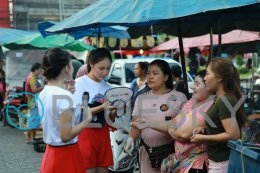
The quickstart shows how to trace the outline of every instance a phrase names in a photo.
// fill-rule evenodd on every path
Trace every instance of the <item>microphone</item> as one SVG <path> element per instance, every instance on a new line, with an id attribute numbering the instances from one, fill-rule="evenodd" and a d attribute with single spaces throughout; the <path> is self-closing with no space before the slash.
<path id="1" fill-rule="evenodd" d="M 89 92 L 84 92 L 82 96 L 82 106 L 86 107 L 87 108 L 88 108 L 89 96 Z M 80 122 L 84 121 L 86 119 L 86 115 L 87 111 L 86 108 L 84 112 L 84 109 L 81 109 L 81 111 Z"/>

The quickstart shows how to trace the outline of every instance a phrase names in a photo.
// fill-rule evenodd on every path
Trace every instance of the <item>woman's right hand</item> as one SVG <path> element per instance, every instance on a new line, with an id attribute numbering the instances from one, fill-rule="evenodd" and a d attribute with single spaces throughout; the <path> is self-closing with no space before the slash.
<path id="1" fill-rule="evenodd" d="M 144 118 L 137 118 L 136 120 L 130 123 L 131 126 L 140 130 L 150 127 L 150 125 L 148 121 Z"/>
<path id="2" fill-rule="evenodd" d="M 86 112 L 86 116 L 85 114 L 86 118 L 84 122 L 85 126 L 86 125 L 92 121 L 92 113 L 89 107 L 82 106 L 82 108 L 84 111 L 82 112 Z M 86 110 L 87 108 L 87 112 Z"/>

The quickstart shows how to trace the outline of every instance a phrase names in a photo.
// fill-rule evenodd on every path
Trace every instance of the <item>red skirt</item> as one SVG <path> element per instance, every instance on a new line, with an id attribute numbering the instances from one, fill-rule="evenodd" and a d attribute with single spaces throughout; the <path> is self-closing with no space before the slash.
<path id="1" fill-rule="evenodd" d="M 85 170 L 86 169 L 87 169 L 99 167 L 105 167 L 112 166 L 113 164 L 113 158 L 111 145 L 109 131 L 109 127 L 110 126 L 106 125 L 102 128 L 87 128 L 80 132 L 78 136 L 78 141 L 83 160 Z"/>
<path id="2" fill-rule="evenodd" d="M 41 164 L 40 173 L 62 173 L 66 172 L 73 173 L 84 173 L 86 172 L 83 165 L 83 162 L 79 148 L 77 143 L 75 144 L 65 146 L 55 147 L 48 145 L 47 144 L 46 150 L 44 154 L 43 159 Z"/>

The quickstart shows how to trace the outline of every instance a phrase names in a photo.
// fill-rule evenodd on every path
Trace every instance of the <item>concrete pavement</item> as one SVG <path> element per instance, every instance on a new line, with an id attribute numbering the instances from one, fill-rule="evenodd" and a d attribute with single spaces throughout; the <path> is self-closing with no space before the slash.
<path id="1" fill-rule="evenodd" d="M 32 144 L 27 144 L 26 145 L 23 131 L 20 131 L 16 129 L 9 127 L 10 126 L 3 127 L 2 122 L 0 122 L 0 173 L 39 173 L 40 164 L 43 156 L 43 153 L 38 153 L 34 151 L 33 146 Z M 138 169 L 133 173 L 139 173 Z"/>
<path id="2" fill-rule="evenodd" d="M 39 170 L 42 157 L 43 157 L 43 153 L 38 153 L 34 151 L 33 146 L 33 145 L 25 143 L 25 140 L 23 132 L 13 128 L 7 127 L 3 127 L 1 122 L 0 124 L 0 173 L 39 173 Z"/>

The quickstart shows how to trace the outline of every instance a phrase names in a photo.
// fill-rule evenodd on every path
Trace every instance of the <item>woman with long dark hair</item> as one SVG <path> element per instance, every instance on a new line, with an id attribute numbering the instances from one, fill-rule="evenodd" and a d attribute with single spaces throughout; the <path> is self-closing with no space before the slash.
<path id="1" fill-rule="evenodd" d="M 170 119 L 174 117 L 179 113 L 182 106 L 187 100 L 185 95 L 173 89 L 173 82 L 171 73 L 169 65 L 166 61 L 162 60 L 155 60 L 150 63 L 148 70 L 147 77 L 147 83 L 151 89 L 151 90 L 137 97 L 132 115 L 134 121 L 141 117 L 145 118 L 148 120 L 164 121 Z M 161 163 L 157 163 L 153 164 L 149 159 L 149 151 L 148 147 L 159 147 L 168 148 L 173 150 L 173 140 L 168 133 L 167 128 L 165 132 L 160 132 L 156 130 L 149 128 L 144 129 L 140 130 L 132 126 L 127 143 L 124 148 L 126 152 L 131 153 L 134 147 L 134 141 L 141 135 L 143 145 L 140 148 L 140 165 L 141 173 L 159 173 Z"/>
<path id="2" fill-rule="evenodd" d="M 242 95 L 240 89 L 240 81 L 239 74 L 237 70 L 233 64 L 229 59 L 219 58 L 214 58 L 207 68 L 207 73 L 205 79 L 204 77 L 207 90 L 216 93 L 216 99 L 214 103 L 207 112 L 207 115 L 211 121 L 206 121 L 206 131 L 207 135 L 201 134 L 202 128 L 197 129 L 196 128 L 194 132 L 195 134 L 191 139 L 192 142 L 207 142 L 208 146 L 209 168 L 209 173 L 218 172 L 227 172 L 229 157 L 230 149 L 227 145 L 228 140 L 235 140 L 241 138 L 241 128 L 246 121 L 246 116 L 243 110 L 243 99 L 241 99 Z M 231 111 L 232 109 L 235 110 L 234 116 Z M 238 105 L 238 109 L 233 108 Z"/>
<path id="3" fill-rule="evenodd" d="M 75 86 L 76 90 L 73 96 L 79 105 L 82 103 L 82 96 L 84 92 L 89 92 L 89 105 L 91 109 L 93 116 L 92 123 L 99 124 L 102 128 L 95 128 L 91 127 L 87 128 L 79 134 L 79 144 L 83 159 L 85 168 L 88 173 L 104 173 L 108 172 L 108 167 L 113 165 L 113 159 L 109 133 L 109 127 L 105 119 L 105 112 L 107 108 L 113 109 L 113 107 L 108 105 L 108 102 L 105 97 L 105 92 L 111 87 L 103 80 L 108 74 L 110 70 L 112 59 L 110 52 L 104 48 L 98 48 L 90 52 L 91 56 L 88 57 L 87 68 L 88 73 L 76 79 Z"/>

